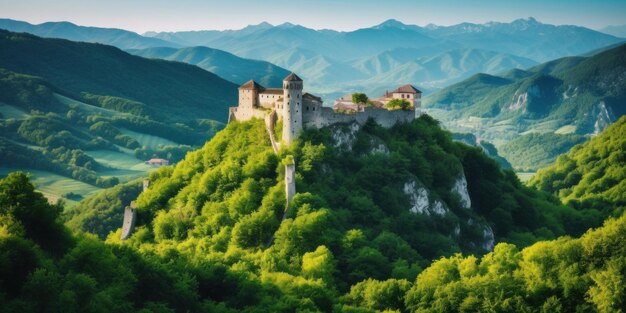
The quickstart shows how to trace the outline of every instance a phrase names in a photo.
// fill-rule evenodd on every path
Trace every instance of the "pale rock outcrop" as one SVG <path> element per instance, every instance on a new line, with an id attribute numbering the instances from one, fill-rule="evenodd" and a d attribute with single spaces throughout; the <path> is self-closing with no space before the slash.
<path id="1" fill-rule="evenodd" d="M 422 186 L 418 187 L 416 181 L 413 180 L 405 183 L 403 190 L 405 194 L 409 196 L 410 201 L 411 205 L 410 211 L 414 213 L 418 213 L 423 214 L 423 213 L 430 214 L 427 210 L 429 206 L 429 202 L 428 193 L 426 189 Z"/>
<path id="2" fill-rule="evenodd" d="M 483 229 L 483 242 L 481 246 L 484 249 L 488 251 L 492 251 L 494 247 L 495 241 L 495 239 L 493 231 L 489 226 L 485 225 Z"/>
<path id="3" fill-rule="evenodd" d="M 511 103 L 508 107 L 509 110 L 511 111 L 515 111 L 520 109 L 526 105 L 528 98 L 528 92 L 524 93 L 514 96 L 515 102 Z M 516 96 L 516 100 L 515 98 Z"/>
<path id="4" fill-rule="evenodd" d="M 448 208 L 446 206 L 442 201 L 438 200 L 437 200 L 430 206 L 429 211 L 432 213 L 439 215 L 443 215 L 447 213 L 448 212 Z"/>
<path id="5" fill-rule="evenodd" d="M 610 125 L 615 119 L 615 118 L 607 108 L 604 101 L 600 101 L 597 107 L 593 109 L 597 116 L 594 125 L 594 135 L 598 135 L 600 133 Z"/>
<path id="6" fill-rule="evenodd" d="M 473 226 L 475 225 L 482 228 L 482 232 L 483 236 L 482 241 L 476 244 L 487 251 L 492 251 L 494 247 L 495 243 L 495 237 L 492 228 L 488 225 L 480 223 L 478 223 L 471 218 L 467 221 L 468 226 Z"/>
<path id="7" fill-rule="evenodd" d="M 331 135 L 333 140 L 333 146 L 336 148 L 344 149 L 348 151 L 352 151 L 352 147 L 356 139 L 356 135 L 360 128 L 360 125 L 357 123 L 350 123 L 347 127 L 343 125 L 339 125 L 335 127 L 332 127 L 332 131 Z"/>
<path id="8" fill-rule="evenodd" d="M 471 206 L 471 200 L 467 188 L 468 186 L 466 178 L 463 172 L 461 172 L 461 175 L 457 180 L 454 185 L 452 189 L 452 192 L 458 195 L 461 201 L 460 201 L 463 208 L 470 208 Z"/>
<path id="9" fill-rule="evenodd" d="M 424 214 L 429 215 L 433 214 L 440 215 L 445 215 L 449 210 L 445 203 L 440 200 L 436 200 L 432 201 L 427 189 L 420 183 L 415 180 L 410 180 L 404 184 L 403 191 L 409 198 L 411 206 L 409 210 L 413 213 L 418 214 Z"/>
<path id="10" fill-rule="evenodd" d="M 372 154 L 380 154 L 389 155 L 390 152 L 386 145 L 383 143 L 379 143 L 376 145 L 374 145 L 371 149 L 369 153 Z"/>

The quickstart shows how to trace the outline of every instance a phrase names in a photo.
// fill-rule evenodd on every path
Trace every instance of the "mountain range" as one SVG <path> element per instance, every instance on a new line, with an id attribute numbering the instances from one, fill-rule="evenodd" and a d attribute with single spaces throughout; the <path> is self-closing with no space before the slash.
<path id="1" fill-rule="evenodd" d="M 140 35 L 126 31 L 78 26 L 64 22 L 35 25 L 9 20 L 0 20 L 0 28 L 76 40 L 90 40 L 113 45 L 142 55 L 189 62 L 219 74 L 234 82 L 245 81 L 244 76 L 265 81 L 273 85 L 272 75 L 280 71 L 269 65 L 249 63 L 260 74 L 252 75 L 246 71 L 233 68 L 233 58 L 215 50 L 199 52 L 197 48 L 175 52 L 169 49 L 155 49 L 139 52 L 134 49 L 195 47 L 202 46 L 226 51 L 238 57 L 266 61 L 299 74 L 305 80 L 307 89 L 329 101 L 347 92 L 364 91 L 374 96 L 403 84 L 410 83 L 420 87 L 425 91 L 435 90 L 464 79 L 476 73 L 494 74 L 514 67 L 523 69 L 554 58 L 580 54 L 622 41 L 623 39 L 578 26 L 543 24 L 532 18 L 505 23 L 493 22 L 482 24 L 463 23 L 450 26 L 429 25 L 424 27 L 404 24 L 396 20 L 389 20 L 377 25 L 352 31 L 316 30 L 289 23 L 274 26 L 268 23 L 249 26 L 239 30 L 168 32 L 150 32 Z M 214 57 L 199 57 L 207 53 Z M 246 63 L 254 61 L 237 60 Z"/>
<path id="2" fill-rule="evenodd" d="M 558 26 L 540 23 L 532 17 L 507 23 L 492 22 L 484 24 L 463 23 L 451 26 L 441 26 L 429 25 L 425 27 L 404 24 L 396 20 L 388 20 L 378 25 L 353 31 L 316 30 L 289 23 L 274 26 L 267 23 L 249 26 L 240 30 L 216 31 L 148 33 L 143 35 L 170 41 L 182 45 L 203 45 L 225 50 L 242 57 L 265 60 L 299 73 L 312 91 L 323 94 L 359 90 L 377 93 L 404 83 L 412 83 L 426 89 L 437 89 L 480 72 L 494 74 L 511 67 L 526 68 L 535 64 L 563 56 L 576 55 L 621 41 L 622 39 L 582 27 L 564 25 Z"/>

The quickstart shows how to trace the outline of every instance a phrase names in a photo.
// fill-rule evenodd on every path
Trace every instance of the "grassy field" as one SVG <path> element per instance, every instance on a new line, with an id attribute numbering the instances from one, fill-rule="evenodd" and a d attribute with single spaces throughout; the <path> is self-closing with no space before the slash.
<path id="1" fill-rule="evenodd" d="M 19 168 L 0 167 L 0 176 L 3 177 L 14 171 L 20 171 L 32 174 L 31 180 L 38 191 L 43 193 L 53 204 L 60 198 L 69 192 L 72 192 L 82 196 L 83 198 L 98 192 L 103 189 L 73 179 L 49 172 L 24 168 L 17 169 Z M 72 200 L 64 199 L 64 200 L 68 206 L 71 206 L 78 202 Z"/>
<path id="2" fill-rule="evenodd" d="M 125 114 L 118 112 L 102 108 L 71 99 L 61 95 L 55 93 L 55 96 L 60 102 L 69 106 L 78 108 L 79 110 L 88 114 L 98 114 L 102 116 L 106 116 L 111 117 L 111 116 Z"/>
<path id="3" fill-rule="evenodd" d="M 146 176 L 148 173 L 156 168 L 152 166 L 144 164 L 142 160 L 137 159 L 129 154 L 107 150 L 98 150 L 94 151 L 86 151 L 85 153 L 95 159 L 99 163 L 112 169 L 96 172 L 100 175 L 105 177 L 110 176 L 114 176 L 119 178 L 120 182 L 126 182 L 141 177 Z"/>
<path id="4" fill-rule="evenodd" d="M 11 118 L 18 119 L 22 119 L 26 118 L 30 115 L 21 109 L 10 105 L 8 105 L 0 102 L 0 114 L 2 114 L 3 118 L 7 119 Z"/>
<path id="5" fill-rule="evenodd" d="M 574 125 L 565 125 L 555 131 L 556 134 L 566 134 L 575 133 L 576 129 L 576 126 Z"/>
<path id="6" fill-rule="evenodd" d="M 516 172 L 516 174 L 520 180 L 521 182 L 525 183 L 529 181 L 536 173 L 537 172 Z"/>
<path id="7" fill-rule="evenodd" d="M 121 128 L 120 131 L 124 134 L 129 136 L 138 141 L 141 145 L 150 149 L 156 149 L 160 145 L 179 145 L 175 142 L 161 137 L 145 134 Z"/>

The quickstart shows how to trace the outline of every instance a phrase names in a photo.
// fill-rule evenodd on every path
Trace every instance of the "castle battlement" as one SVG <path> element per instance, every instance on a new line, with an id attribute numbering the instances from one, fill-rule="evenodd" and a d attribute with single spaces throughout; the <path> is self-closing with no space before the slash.
<path id="1" fill-rule="evenodd" d="M 239 87 L 239 106 L 229 108 L 229 121 L 243 121 L 255 118 L 270 120 L 272 125 L 280 118 L 283 122 L 282 142 L 289 144 L 296 138 L 304 128 L 319 128 L 337 123 L 345 123 L 356 122 L 363 125 L 370 117 L 383 127 L 390 127 L 399 122 L 408 122 L 421 115 L 421 91 L 410 85 L 404 85 L 391 92 L 387 92 L 381 97 L 369 100 L 367 104 L 361 103 L 353 103 L 350 95 L 337 99 L 332 107 L 324 107 L 321 98 L 308 93 L 303 93 L 303 80 L 293 73 L 292 73 L 284 79 L 282 88 L 266 88 L 251 80 Z M 410 103 L 406 109 L 388 109 L 387 104 L 394 99 L 399 99 Z"/>

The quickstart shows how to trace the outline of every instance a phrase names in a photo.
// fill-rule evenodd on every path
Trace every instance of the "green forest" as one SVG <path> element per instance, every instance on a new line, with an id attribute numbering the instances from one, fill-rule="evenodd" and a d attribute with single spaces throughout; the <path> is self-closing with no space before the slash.
<path id="1" fill-rule="evenodd" d="M 305 131 L 293 145 L 274 155 L 262 120 L 230 123 L 201 149 L 189 153 L 179 164 L 151 172 L 149 190 L 140 193 L 139 180 L 109 189 L 66 211 L 60 205 L 51 205 L 33 187 L 27 175 L 17 172 L 0 180 L 0 300 L 2 312 L 240 312 L 617 312 L 625 306 L 626 249 L 626 217 L 610 201 L 595 206 L 562 204 L 553 189 L 542 191 L 523 186 L 512 171 L 503 170 L 481 150 L 455 141 L 431 117 L 424 117 L 386 130 L 370 121 L 357 131 L 349 124 Z M 407 181 L 426 189 L 432 199 L 445 204 L 444 214 L 410 212 L 410 196 L 404 190 Z M 138 223 L 131 239 L 120 241 L 121 209 L 138 195 Z M 295 158 L 297 193 L 287 211 L 285 205 L 283 161 Z M 465 207 L 453 187 L 460 174 L 466 177 L 472 207 Z M 496 243 L 492 253 L 483 249 L 485 228 L 493 229 Z M 618 124 L 603 134 L 623 143 Z M 610 155 L 606 160 L 607 167 L 624 161 Z"/>
<path id="2" fill-rule="evenodd" d="M 559 156 L 554 164 L 537 172 L 537 175 L 528 183 L 536 188 L 553 194 L 559 197 L 561 201 L 572 207 L 579 208 L 593 208 L 599 211 L 616 216 L 621 215 L 626 208 L 626 117 L 622 117 L 597 137 L 592 138 L 589 142 L 576 146 L 566 154 Z"/>

